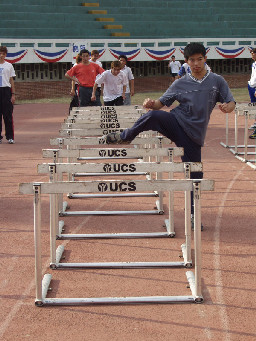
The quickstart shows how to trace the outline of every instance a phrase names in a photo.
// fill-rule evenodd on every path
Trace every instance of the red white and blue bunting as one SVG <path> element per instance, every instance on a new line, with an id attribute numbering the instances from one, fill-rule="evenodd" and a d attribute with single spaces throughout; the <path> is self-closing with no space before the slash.
<path id="1" fill-rule="evenodd" d="M 28 50 L 22 50 L 20 51 L 12 53 L 10 52 L 7 53 L 7 57 L 5 59 L 7 62 L 12 63 L 16 63 L 22 60 L 26 54 L 27 54 Z"/>
<path id="2" fill-rule="evenodd" d="M 220 55 L 225 58 L 235 58 L 237 57 L 244 52 L 245 48 L 246 47 L 235 48 L 237 49 L 225 49 L 217 47 L 215 47 L 215 49 L 219 55 Z"/>
<path id="3" fill-rule="evenodd" d="M 51 52 L 53 53 L 41 51 L 38 50 L 34 50 L 34 52 L 37 56 L 39 58 L 43 61 L 48 63 L 52 63 L 60 61 L 66 55 L 68 51 L 68 49 L 64 50 L 63 50 L 56 52 Z"/>
<path id="4" fill-rule="evenodd" d="M 127 57 L 128 61 L 132 60 L 133 59 L 137 56 L 138 56 L 140 52 L 140 48 L 130 51 L 124 51 L 112 49 L 109 49 L 110 52 L 112 56 L 114 56 L 117 60 L 120 55 L 125 55 Z"/>

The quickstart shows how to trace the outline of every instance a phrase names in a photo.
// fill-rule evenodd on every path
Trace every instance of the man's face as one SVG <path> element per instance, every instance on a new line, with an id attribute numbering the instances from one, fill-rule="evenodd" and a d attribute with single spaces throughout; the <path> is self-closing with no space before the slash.
<path id="1" fill-rule="evenodd" d="M 175 57 L 171 57 L 171 59 L 174 63 L 175 60 Z"/>
<path id="2" fill-rule="evenodd" d="M 3 62 L 7 55 L 5 52 L 0 52 L 0 62 Z"/>
<path id="3" fill-rule="evenodd" d="M 82 53 L 82 57 L 81 55 L 82 58 L 82 62 L 85 63 L 89 62 L 90 56 L 88 53 Z"/>
<path id="4" fill-rule="evenodd" d="M 126 61 L 125 58 L 120 58 L 119 60 L 122 66 L 122 68 L 126 65 Z"/>
<path id="5" fill-rule="evenodd" d="M 94 62 L 95 61 L 99 58 L 99 54 L 95 54 L 91 56 L 93 57 L 91 58 Z"/>
<path id="6" fill-rule="evenodd" d="M 205 57 L 201 54 L 195 54 L 191 56 L 190 56 L 187 61 L 188 65 L 189 65 L 191 70 L 194 75 L 202 73 L 204 70 L 205 72 L 205 63 L 207 58 Z"/>
<path id="7" fill-rule="evenodd" d="M 256 61 L 256 52 L 251 52 L 252 59 L 255 61 Z"/>
<path id="8" fill-rule="evenodd" d="M 117 76 L 120 72 L 120 68 L 116 67 L 112 68 L 111 67 L 111 71 L 114 76 Z"/>

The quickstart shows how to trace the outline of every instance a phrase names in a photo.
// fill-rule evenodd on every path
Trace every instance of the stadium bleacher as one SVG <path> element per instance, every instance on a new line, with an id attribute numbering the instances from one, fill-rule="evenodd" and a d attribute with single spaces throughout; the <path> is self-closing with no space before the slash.
<path id="1" fill-rule="evenodd" d="M 0 28 L 2 38 L 41 38 L 62 39 L 107 38 L 122 37 L 137 38 L 171 38 L 204 37 L 207 33 L 207 37 L 232 38 L 256 37 L 256 28 L 253 21 L 256 13 L 253 0 L 244 0 L 241 7 L 241 1 L 233 0 L 214 1 L 204 0 L 185 1 L 169 0 L 156 1 L 152 0 L 129 0 L 120 3 L 115 0 L 100 0 L 94 3 L 85 3 L 74 0 L 51 1 L 45 0 L 38 1 L 34 0 L 2 0 L 0 6 L 1 15 Z"/>

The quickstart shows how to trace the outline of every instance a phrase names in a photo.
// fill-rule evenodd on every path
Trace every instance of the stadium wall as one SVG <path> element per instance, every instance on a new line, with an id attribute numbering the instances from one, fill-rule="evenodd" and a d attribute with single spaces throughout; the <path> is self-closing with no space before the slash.
<path id="1" fill-rule="evenodd" d="M 86 48 L 90 51 L 98 48 L 104 69 L 109 69 L 111 61 L 116 59 L 121 54 L 125 54 L 136 78 L 135 87 L 136 92 L 148 91 L 165 90 L 169 83 L 169 74 L 168 63 L 171 56 L 175 55 L 176 59 L 182 62 L 184 58 L 183 52 L 186 45 L 191 41 L 201 42 L 206 47 L 208 62 L 213 72 L 224 75 L 231 87 L 245 87 L 250 74 L 251 60 L 250 51 L 256 44 L 256 39 L 211 38 L 207 39 L 148 39 L 142 40 L 130 39 L 98 40 L 94 39 L 82 41 L 40 39 L 36 40 L 30 39 L 0 39 L 0 45 L 6 45 L 8 49 L 7 60 L 14 64 L 16 75 L 17 99 L 24 99 L 67 96 L 70 90 L 70 83 L 64 76 L 67 70 L 71 67 L 76 55 L 81 49 Z"/>

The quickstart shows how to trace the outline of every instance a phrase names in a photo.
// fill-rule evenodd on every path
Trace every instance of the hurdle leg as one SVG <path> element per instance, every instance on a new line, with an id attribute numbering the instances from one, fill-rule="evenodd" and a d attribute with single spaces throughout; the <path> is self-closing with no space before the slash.
<path id="1" fill-rule="evenodd" d="M 201 284 L 201 192 L 200 188 L 201 186 L 200 182 L 195 182 L 194 184 L 193 182 L 194 208 L 194 234 L 195 268 L 195 283 L 194 294 L 196 302 L 202 302 L 203 300 Z"/>
<path id="2" fill-rule="evenodd" d="M 244 148 L 245 146 L 244 158 L 245 162 L 247 161 L 248 157 L 248 110 L 245 110 L 244 113 L 245 120 L 245 124 L 244 141 Z"/>
<path id="3" fill-rule="evenodd" d="M 225 133 L 226 137 L 226 141 L 225 145 L 222 141 L 220 144 L 226 148 L 229 147 L 228 143 L 229 143 L 228 139 L 229 129 L 229 117 L 227 112 L 226 114 L 226 131 Z"/>
<path id="4" fill-rule="evenodd" d="M 191 267 L 192 265 L 191 246 L 191 195 L 190 191 L 185 191 L 185 243 L 181 245 L 184 261 L 187 267 Z"/>
<path id="5" fill-rule="evenodd" d="M 55 264 L 56 262 L 56 233 L 57 229 L 56 224 L 56 209 L 57 205 L 56 200 L 56 194 L 51 194 L 50 197 L 50 264 Z"/>
<path id="6" fill-rule="evenodd" d="M 159 198 L 156 202 L 156 206 L 158 210 L 159 214 L 163 214 L 164 213 L 163 204 L 163 191 L 159 191 Z M 156 175 L 156 179 L 158 180 L 162 180 L 162 172 L 157 172 Z M 156 162 L 161 162 L 161 157 L 157 156 L 156 157 Z M 159 138 L 159 148 L 162 148 L 161 138 L 160 140 Z"/>
<path id="7" fill-rule="evenodd" d="M 234 147 L 235 147 L 234 151 L 236 155 L 238 152 L 238 117 L 239 113 L 237 112 L 235 112 L 235 142 Z"/>
<path id="8" fill-rule="evenodd" d="M 33 186 L 34 194 L 34 232 L 35 254 L 35 271 L 36 293 L 36 298 L 35 302 L 37 305 L 41 305 L 43 300 L 42 295 L 42 270 L 41 249 L 41 194 L 41 189 L 40 185 L 35 185 Z"/>
<path id="9" fill-rule="evenodd" d="M 175 236 L 174 223 L 174 193 L 171 191 L 169 191 L 169 219 L 165 219 L 165 224 L 167 231 L 167 232 L 170 237 L 174 237 Z M 169 178 L 172 179 L 173 179 L 173 172 L 169 172 Z"/>

